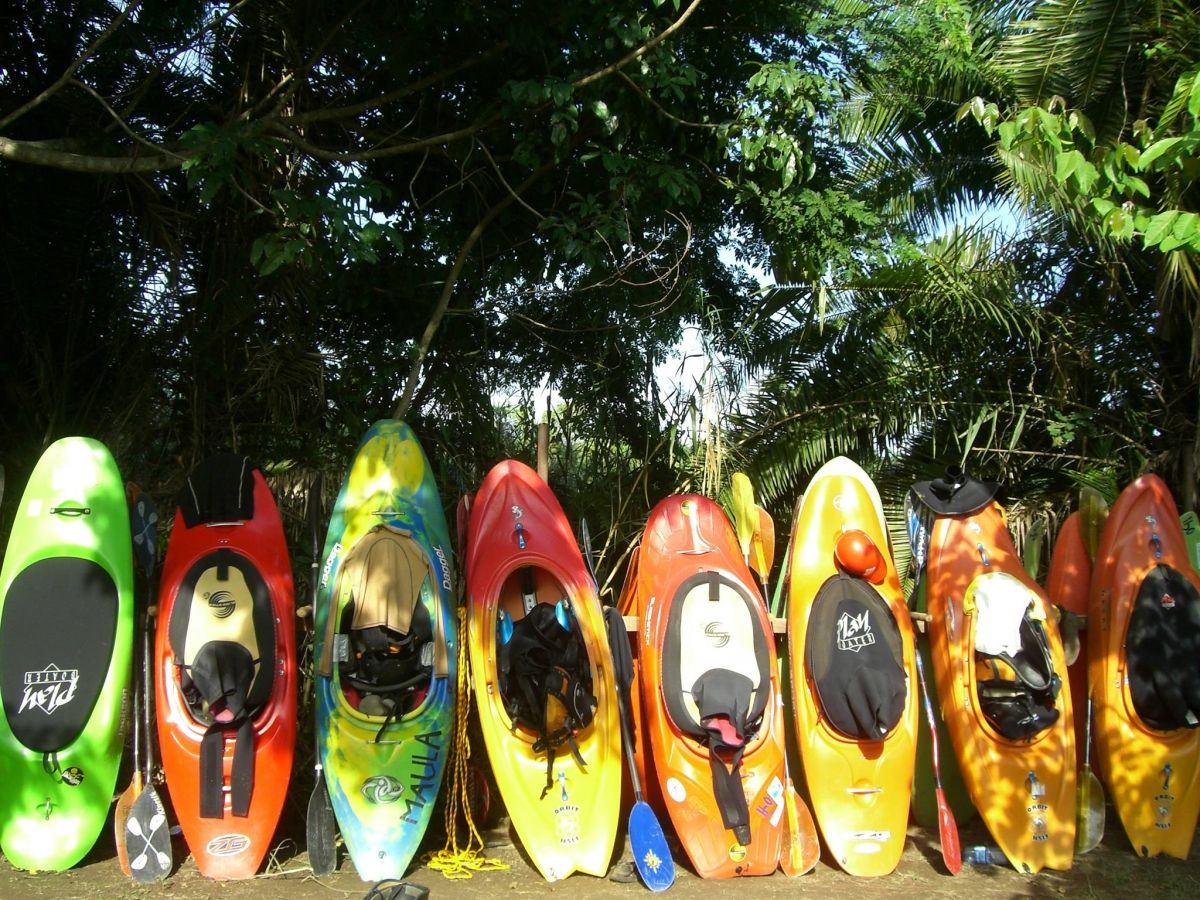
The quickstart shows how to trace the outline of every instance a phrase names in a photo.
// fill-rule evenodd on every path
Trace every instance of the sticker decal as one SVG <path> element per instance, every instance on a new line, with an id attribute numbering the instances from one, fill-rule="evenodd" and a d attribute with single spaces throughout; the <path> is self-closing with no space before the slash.
<path id="1" fill-rule="evenodd" d="M 853 616 L 845 611 L 839 619 L 837 625 L 837 646 L 839 650 L 856 652 L 875 643 L 875 638 L 872 632 L 869 616 L 869 610 L 864 609 L 859 615 Z"/>
<path id="2" fill-rule="evenodd" d="M 386 775 L 374 775 L 364 781 L 360 790 L 365 799 L 370 803 L 377 805 L 396 802 L 404 792 L 404 785 L 394 777 Z"/>
<path id="3" fill-rule="evenodd" d="M 1164 777 L 1161 791 L 1153 797 L 1155 820 L 1155 828 L 1161 830 L 1167 830 L 1171 828 L 1172 822 L 1173 805 L 1176 798 L 1170 791 L 1170 784 L 1173 773 L 1173 768 L 1169 762 L 1161 771 Z"/>
<path id="4" fill-rule="evenodd" d="M 231 833 L 216 837 L 210 840 L 206 847 L 207 853 L 213 856 L 224 857 L 236 856 L 246 851 L 250 845 L 250 839 L 245 835 L 237 833 Z"/>
<path id="5" fill-rule="evenodd" d="M 740 862 L 744 861 L 747 855 L 746 847 L 739 843 L 735 843 L 730 846 L 728 853 L 730 859 L 734 862 Z"/>
<path id="6" fill-rule="evenodd" d="M 79 677 L 78 669 L 61 670 L 52 662 L 45 669 L 24 673 L 25 691 L 17 714 L 34 709 L 40 709 L 48 715 L 52 715 L 55 711 L 73 700 L 75 695 Z"/>
<path id="7" fill-rule="evenodd" d="M 683 803 L 687 796 L 685 788 L 678 778 L 672 777 L 667 780 L 666 786 L 669 797 L 677 803 Z"/>
<path id="8" fill-rule="evenodd" d="M 214 616 L 219 619 L 223 619 L 227 618 L 235 611 L 237 604 L 236 600 L 230 592 L 225 590 L 219 590 L 213 592 L 207 596 L 207 603 Z"/>
<path id="9" fill-rule="evenodd" d="M 775 807 L 770 819 L 770 825 L 773 827 L 777 826 L 784 809 L 784 786 L 778 776 L 774 776 L 768 786 L 766 796 L 774 802 Z"/>
<path id="10" fill-rule="evenodd" d="M 1049 837 L 1047 826 L 1046 815 L 1049 805 L 1042 801 L 1046 790 L 1045 785 L 1038 780 L 1035 772 L 1030 771 L 1027 776 L 1030 792 L 1030 804 L 1026 806 L 1026 811 L 1030 818 L 1033 841 L 1040 843 L 1048 841 Z"/>
<path id="11" fill-rule="evenodd" d="M 715 621 L 707 624 L 704 631 L 705 635 L 713 640 L 713 644 L 714 648 L 721 648 L 726 646 L 730 640 L 730 632 L 724 628 L 724 623 L 719 621 Z"/>
<path id="12" fill-rule="evenodd" d="M 63 771 L 61 775 L 61 782 L 69 786 L 75 787 L 81 785 L 86 778 L 83 772 L 79 767 L 72 766 Z"/>

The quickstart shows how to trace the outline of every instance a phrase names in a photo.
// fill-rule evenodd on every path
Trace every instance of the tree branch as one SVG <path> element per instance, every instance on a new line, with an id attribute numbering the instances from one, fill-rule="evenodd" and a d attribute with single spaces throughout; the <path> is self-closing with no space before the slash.
<path id="1" fill-rule="evenodd" d="M 45 143 L 14 140 L 0 136 L 0 160 L 39 165 L 88 174 L 113 174 L 120 175 L 144 173 L 179 168 L 188 157 L 180 154 L 165 151 L 154 155 L 117 157 L 86 155 L 58 149 Z"/>
<path id="2" fill-rule="evenodd" d="M 445 281 L 436 306 L 419 343 L 417 356 L 412 365 L 404 389 L 393 414 L 394 419 L 403 419 L 407 413 L 416 390 L 422 366 L 437 331 L 450 303 L 456 283 L 475 245 L 491 222 L 538 179 L 553 168 L 553 163 L 546 163 L 530 175 L 527 179 L 488 210 L 466 238 Z"/>
<path id="3" fill-rule="evenodd" d="M 667 38 L 679 30 L 700 4 L 701 0 L 693 0 L 675 22 L 621 59 L 614 63 L 579 79 L 572 83 L 572 88 L 580 88 L 606 77 L 618 71 L 625 66 L 643 56 Z"/>
<path id="4" fill-rule="evenodd" d="M 74 74 L 118 28 L 141 2 L 141 0 L 130 0 L 104 31 L 65 71 L 55 82 L 29 101 L 0 120 L 0 129 L 3 129 L 51 97 L 73 78 Z"/>

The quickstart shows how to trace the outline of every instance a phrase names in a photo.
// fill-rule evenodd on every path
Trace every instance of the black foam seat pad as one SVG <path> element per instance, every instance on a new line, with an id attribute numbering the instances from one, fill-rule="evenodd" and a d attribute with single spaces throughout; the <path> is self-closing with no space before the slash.
<path id="1" fill-rule="evenodd" d="M 1200 726 L 1200 595 L 1189 580 L 1172 567 L 1160 563 L 1150 572 L 1139 587 L 1127 629 L 1125 646 L 1129 676 L 1129 687 L 1135 710 L 1145 723 L 1160 730 Z"/>
<path id="2" fill-rule="evenodd" d="M 712 680 L 703 678 L 710 671 L 725 670 L 742 675 L 749 683 L 751 692 L 744 709 L 744 721 L 753 731 L 761 719 L 769 697 L 771 680 L 770 655 L 767 637 L 757 618 L 756 604 L 760 602 L 736 581 L 714 572 L 702 572 L 685 580 L 677 590 L 670 611 L 662 649 L 663 697 L 668 716 L 680 731 L 701 739 L 709 738 L 695 692 L 696 686 Z M 711 715 L 715 710 L 705 709 Z"/>
<path id="3" fill-rule="evenodd" d="M 275 624 L 269 589 L 261 574 L 248 558 L 226 547 L 208 553 L 191 566 L 180 583 L 168 624 L 168 637 L 175 659 L 182 667 L 180 679 L 191 712 L 208 727 L 200 746 L 200 815 L 205 818 L 222 818 L 224 809 L 223 780 L 224 741 L 227 733 L 234 733 L 235 748 L 229 786 L 232 812 L 236 816 L 248 816 L 254 778 L 253 715 L 268 701 L 272 687 L 275 665 Z"/>
<path id="4" fill-rule="evenodd" d="M 104 686 L 115 645 L 119 610 L 119 591 L 110 573 L 94 561 L 70 557 L 55 557 L 37 561 L 17 574 L 6 593 L 0 625 L 0 689 L 6 716 L 15 738 L 32 751 L 54 754 L 73 743 L 84 730 Z"/>
<path id="5" fill-rule="evenodd" d="M 245 521 L 254 517 L 254 465 L 248 458 L 234 453 L 219 453 L 208 458 L 197 466 L 187 480 L 179 496 L 179 507 L 187 527 L 191 528 L 203 523 Z"/>
<path id="6" fill-rule="evenodd" d="M 861 579 L 839 574 L 826 581 L 819 590 L 810 611 L 805 650 L 805 657 L 821 711 L 834 729 L 848 737 L 861 740 L 881 740 L 893 729 L 903 715 L 908 687 L 903 665 L 902 644 L 899 628 L 889 607 L 873 587 Z"/>

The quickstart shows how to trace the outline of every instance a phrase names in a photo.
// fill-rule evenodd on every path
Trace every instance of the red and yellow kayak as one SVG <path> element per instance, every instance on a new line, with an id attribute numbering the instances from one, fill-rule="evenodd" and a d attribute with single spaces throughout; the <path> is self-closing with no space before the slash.
<path id="1" fill-rule="evenodd" d="M 789 565 L 788 634 L 795 662 L 803 650 L 804 665 L 791 666 L 794 724 L 813 812 L 833 859 L 849 874 L 874 877 L 893 871 L 904 849 L 914 768 L 918 714 L 913 628 L 889 547 L 888 533 L 878 492 L 866 473 L 850 460 L 838 456 L 814 474 L 793 527 Z"/>
<path id="2" fill-rule="evenodd" d="M 296 701 L 297 679 L 292 575 L 280 515 L 262 473 L 242 458 L 229 454 L 206 461 L 190 478 L 180 502 L 192 508 L 177 510 L 162 573 L 155 647 L 157 720 L 166 782 L 183 833 L 201 874 L 214 879 L 252 878 L 269 849 L 287 794 L 296 740 Z M 206 762 L 212 762 L 215 777 L 206 777 Z"/>
<path id="3" fill-rule="evenodd" d="M 530 859 L 548 881 L 563 879 L 576 870 L 603 877 L 609 868 L 620 811 L 622 768 L 620 728 L 611 656 L 596 590 L 560 504 L 546 483 L 528 466 L 509 459 L 490 470 L 476 494 L 471 512 L 466 558 L 469 649 L 472 675 L 484 738 L 493 773 L 515 829 Z M 522 685 L 533 683 L 521 667 L 544 651 L 562 677 L 557 694 L 529 696 Z M 529 650 L 539 628 L 553 644 Z M 536 709 L 528 710 L 528 699 L 536 700 Z"/>
<path id="4" fill-rule="evenodd" d="M 1179 621 L 1189 615 L 1194 623 L 1200 607 L 1200 577 L 1191 567 L 1175 504 L 1166 485 L 1155 475 L 1144 475 L 1124 489 L 1110 513 L 1103 530 L 1092 576 L 1089 615 L 1089 684 L 1093 695 L 1094 737 L 1100 772 L 1131 843 L 1140 855 L 1148 857 L 1164 854 L 1184 859 L 1188 856 L 1200 810 L 1200 729 L 1196 728 L 1198 657 L 1185 650 L 1176 660 L 1181 667 L 1162 682 L 1168 693 L 1183 687 L 1180 728 L 1148 723 L 1149 706 L 1162 696 L 1154 689 L 1148 699 L 1135 690 L 1181 650 L 1178 639 L 1196 628 Z M 1163 621 L 1161 629 L 1151 633 L 1146 628 L 1147 617 Z"/>
<path id="5" fill-rule="evenodd" d="M 981 612 L 991 597 L 1014 597 L 1045 635 L 1045 649 L 1054 674 L 1060 678 L 1068 671 L 1050 603 L 1042 589 L 1027 575 L 1013 545 L 1000 507 L 989 499 L 976 509 L 958 514 L 939 513 L 933 523 L 927 566 L 928 603 L 933 661 L 942 713 L 971 799 L 1000 848 L 1018 871 L 1034 874 L 1044 868 L 1070 869 L 1074 853 L 1076 780 L 1073 715 L 1069 690 L 1057 690 L 1051 707 L 1042 707 L 1048 724 L 1029 737 L 1006 737 L 985 713 L 981 702 L 977 664 L 977 626 Z"/>
<path id="6" fill-rule="evenodd" d="M 642 700 L 641 741 L 649 747 L 653 773 L 676 832 L 699 876 L 712 879 L 771 874 L 778 866 L 786 826 L 783 716 L 771 622 L 742 556 L 734 531 L 722 509 L 704 496 L 669 496 L 652 510 L 623 594 L 627 611 L 640 617 L 638 683 Z"/>

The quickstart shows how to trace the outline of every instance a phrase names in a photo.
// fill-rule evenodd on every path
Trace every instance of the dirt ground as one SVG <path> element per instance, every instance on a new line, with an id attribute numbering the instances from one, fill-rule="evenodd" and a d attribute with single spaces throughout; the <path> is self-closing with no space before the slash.
<path id="1" fill-rule="evenodd" d="M 1048 872 L 1026 877 L 1005 866 L 969 867 L 955 878 L 945 873 L 936 835 L 913 826 L 901 865 L 891 876 L 872 880 L 851 878 L 823 859 L 814 872 L 797 879 L 775 876 L 723 882 L 705 882 L 690 872 L 675 853 L 677 878 L 669 893 L 676 898 L 780 897 L 804 894 L 819 897 L 889 898 L 938 896 L 969 897 L 975 900 L 1022 897 L 1115 898 L 1200 898 L 1200 841 L 1187 861 L 1168 859 L 1141 860 L 1133 854 L 1110 806 L 1105 840 L 1095 851 L 1077 859 L 1071 872 Z M 69 872 L 32 874 L 15 870 L 5 861 L 0 861 L 0 896 L 1 900 L 131 898 L 185 900 L 333 900 L 364 897 L 371 886 L 361 881 L 346 858 L 333 876 L 314 878 L 295 838 L 283 838 L 261 876 L 247 881 L 218 883 L 201 878 L 179 838 L 174 845 L 178 868 L 164 883 L 144 888 L 123 877 L 113 853 L 110 828 L 86 860 Z M 409 873 L 409 880 L 430 888 L 430 896 L 487 900 L 511 897 L 558 896 L 596 900 L 646 896 L 641 883 L 613 880 L 631 869 L 627 852 L 615 863 L 606 880 L 578 874 L 558 883 L 546 883 L 527 862 L 503 825 L 488 833 L 488 854 L 510 865 L 506 870 L 479 873 L 469 880 L 452 881 L 422 865 Z M 988 842 L 986 833 L 978 820 L 961 828 L 962 846 Z"/>

